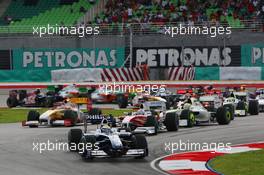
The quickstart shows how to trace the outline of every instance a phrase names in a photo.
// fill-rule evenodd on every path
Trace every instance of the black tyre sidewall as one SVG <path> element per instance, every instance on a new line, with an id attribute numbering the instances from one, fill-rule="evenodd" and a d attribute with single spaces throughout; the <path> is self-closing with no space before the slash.
<path id="1" fill-rule="evenodd" d="M 231 115 L 231 113 L 229 109 L 230 108 L 225 107 L 221 107 L 217 109 L 216 118 L 216 119 L 218 123 L 218 124 L 222 125 L 226 125 L 230 123 L 231 119 L 231 117 L 230 115 L 230 118 L 230 119 L 228 119 L 227 114 L 230 113 L 230 114 Z"/>
<path id="2" fill-rule="evenodd" d="M 74 143 L 78 149 L 78 146 L 77 146 L 79 143 L 82 137 L 82 130 L 80 129 L 71 129 L 68 133 L 68 142 L 70 151 L 78 151 L 77 149 L 75 150 L 71 150 L 71 147 Z"/>
<path id="3" fill-rule="evenodd" d="M 64 113 L 63 119 L 66 120 L 68 119 L 72 121 L 72 125 L 75 125 L 77 123 L 78 115 L 76 111 L 69 110 L 65 110 Z"/>
<path id="4" fill-rule="evenodd" d="M 6 102 L 6 103 L 9 108 L 16 107 L 18 105 L 18 101 L 16 97 L 8 97 L 7 101 Z"/>
<path id="5" fill-rule="evenodd" d="M 259 106 L 258 101 L 254 100 L 250 100 L 252 101 L 249 101 L 249 111 L 250 115 L 258 115 L 259 113 Z"/>
<path id="6" fill-rule="evenodd" d="M 177 114 L 175 113 L 167 113 L 165 117 L 164 124 L 165 125 L 167 130 L 170 131 L 178 131 L 179 125 L 179 118 Z"/>
<path id="7" fill-rule="evenodd" d="M 145 150 L 145 154 L 142 156 L 140 156 L 140 158 L 144 158 L 144 157 L 148 156 L 148 144 L 145 136 L 140 134 L 136 134 L 135 136 L 136 140 L 136 149 L 143 149 Z"/>
<path id="8" fill-rule="evenodd" d="M 27 117 L 27 121 L 39 121 L 40 113 L 34 110 L 30 110 L 28 113 Z"/>

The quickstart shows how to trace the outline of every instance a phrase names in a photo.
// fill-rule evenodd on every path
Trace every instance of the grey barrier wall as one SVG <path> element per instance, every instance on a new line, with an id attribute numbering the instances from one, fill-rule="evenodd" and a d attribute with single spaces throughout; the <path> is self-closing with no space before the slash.
<path id="1" fill-rule="evenodd" d="M 4 50 L 8 49 L 17 48 L 76 48 L 83 47 L 81 48 L 112 47 L 119 47 L 130 46 L 129 41 L 125 41 L 128 37 L 117 35 L 100 35 L 96 36 L 91 36 L 83 38 L 72 36 L 64 36 L 44 37 L 42 38 L 29 36 L 5 37 L 0 37 L 0 49 Z M 264 41 L 264 32 L 254 32 L 244 31 L 242 32 L 236 31 L 231 34 L 232 35 L 218 36 L 214 38 L 204 35 L 190 35 L 178 36 L 172 37 L 160 34 L 156 35 L 132 35 L 132 47 L 164 47 L 187 46 L 214 46 L 218 45 L 221 46 L 228 45 L 232 46 L 233 45 L 249 44 L 259 43 Z"/>
<path id="2" fill-rule="evenodd" d="M 245 31 L 241 32 L 237 31 L 229 35 L 213 37 L 208 36 L 204 35 L 192 35 L 176 36 L 172 38 L 173 37 L 163 35 L 157 36 L 158 35 L 152 36 L 154 35 L 142 36 L 133 36 L 133 46 L 136 47 L 165 47 L 186 46 L 211 46 L 222 45 L 220 46 L 227 45 L 239 45 L 251 43 L 252 44 L 259 43 L 264 41 L 264 33 L 262 32 L 258 32 L 254 33 L 254 32 Z"/>
<path id="3" fill-rule="evenodd" d="M 0 49 L 4 50 L 8 49 L 19 48 L 105 48 L 124 47 L 125 43 L 125 37 L 123 36 L 97 36 L 81 38 L 73 36 L 61 36 L 47 37 L 39 38 L 41 37 L 23 36 L 18 36 L 16 37 L 0 37 Z"/>

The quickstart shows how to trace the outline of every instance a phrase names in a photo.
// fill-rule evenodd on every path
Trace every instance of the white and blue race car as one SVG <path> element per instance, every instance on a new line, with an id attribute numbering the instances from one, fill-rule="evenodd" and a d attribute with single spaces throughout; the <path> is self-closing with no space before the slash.
<path id="1" fill-rule="evenodd" d="M 90 160 L 94 158 L 107 157 L 128 157 L 143 158 L 148 156 L 148 145 L 146 139 L 144 135 L 135 134 L 127 130 L 127 128 L 113 128 L 109 127 L 107 119 L 103 119 L 99 128 L 94 131 L 86 132 L 87 127 L 83 133 L 81 129 L 71 129 L 68 133 L 68 141 L 70 150 L 74 151 L 78 151 L 82 158 L 86 160 Z M 78 148 L 78 150 L 70 149 L 73 148 Z"/>

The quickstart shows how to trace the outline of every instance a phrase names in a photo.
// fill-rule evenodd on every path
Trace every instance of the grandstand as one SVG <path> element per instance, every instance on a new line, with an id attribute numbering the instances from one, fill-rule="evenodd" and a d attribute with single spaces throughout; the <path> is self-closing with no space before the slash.
<path id="1" fill-rule="evenodd" d="M 6 26 L 1 27 L 0 30 L 1 33 L 23 33 L 32 32 L 32 26 L 39 26 L 48 24 L 53 25 L 57 24 L 60 25 L 69 26 L 77 24 L 78 21 L 84 14 L 92 5 L 86 0 L 78 0 L 80 1 L 73 0 L 69 1 L 59 0 L 38 0 L 34 4 L 28 3 L 26 4 L 27 0 L 23 1 L 15 1 L 13 0 L 7 9 L 2 17 L 1 24 Z M 11 21 L 7 20 L 7 18 L 11 18 Z"/>
<path id="2" fill-rule="evenodd" d="M 100 24 L 109 23 L 107 24 L 116 23 L 152 23 L 156 24 L 173 23 L 184 23 L 188 25 L 204 25 L 209 22 L 214 25 L 220 25 L 218 23 L 227 24 L 233 28 L 244 28 L 248 23 L 244 21 L 249 21 L 253 19 L 264 20 L 264 2 L 260 0 L 239 0 L 235 1 L 227 0 L 171 0 L 172 1 L 164 0 L 140 1 L 133 0 L 131 1 L 121 1 L 109 0 L 106 4 L 105 10 L 95 18 L 95 23 Z"/>
<path id="3" fill-rule="evenodd" d="M 155 32 L 159 30 L 156 25 L 171 24 L 200 25 L 228 25 L 234 28 L 240 28 L 238 29 L 259 27 L 264 19 L 264 1 L 260 0 L 180 0 L 146 0 L 142 1 L 136 0 L 127 1 L 123 0 L 97 0 L 104 3 L 104 6 L 94 14 L 92 20 L 91 18 L 83 19 L 86 13 L 90 10 L 93 5 L 93 1 L 83 0 L 12 0 L 9 6 L 1 17 L 0 24 L 0 33 L 32 33 L 32 26 L 44 25 L 48 24 L 53 25 L 57 24 L 58 25 L 68 26 L 75 25 L 82 22 L 96 25 L 107 26 L 108 30 L 112 31 L 116 29 L 120 32 L 126 27 L 125 23 L 142 24 L 148 24 L 140 27 L 149 30 L 147 31 Z"/>

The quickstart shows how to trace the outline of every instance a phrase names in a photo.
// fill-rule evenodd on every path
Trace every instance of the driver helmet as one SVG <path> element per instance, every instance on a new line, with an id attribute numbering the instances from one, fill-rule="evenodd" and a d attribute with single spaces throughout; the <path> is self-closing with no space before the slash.
<path id="1" fill-rule="evenodd" d="M 40 94 L 40 89 L 38 89 L 40 88 L 36 89 L 35 94 Z"/>

